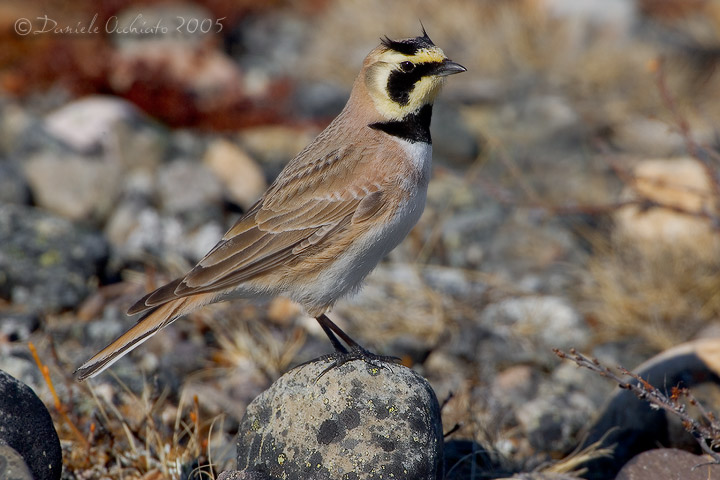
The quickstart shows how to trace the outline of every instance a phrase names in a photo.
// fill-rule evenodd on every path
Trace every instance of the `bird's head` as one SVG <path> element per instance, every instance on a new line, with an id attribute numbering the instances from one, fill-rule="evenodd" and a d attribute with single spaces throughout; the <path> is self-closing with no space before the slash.
<path id="1" fill-rule="evenodd" d="M 444 82 L 446 76 L 466 71 L 465 67 L 448 59 L 440 48 L 435 46 L 423 28 L 423 36 L 399 40 L 383 39 L 381 44 L 369 54 L 365 61 L 362 75 L 365 86 L 378 112 L 387 120 L 400 120 L 410 114 L 416 113 L 425 105 L 432 104 Z"/>

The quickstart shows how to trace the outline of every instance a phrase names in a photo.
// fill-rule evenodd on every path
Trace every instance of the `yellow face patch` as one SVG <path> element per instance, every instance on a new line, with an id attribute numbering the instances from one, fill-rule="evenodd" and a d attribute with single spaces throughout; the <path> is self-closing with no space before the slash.
<path id="1" fill-rule="evenodd" d="M 393 91 L 393 84 L 390 79 L 393 72 L 404 72 L 403 67 L 408 68 L 407 61 L 413 65 L 409 68 L 420 68 L 424 66 L 439 64 L 447 59 L 442 50 L 435 46 L 420 49 L 410 56 L 387 48 L 379 54 L 377 61 L 368 68 L 365 81 L 371 97 L 379 113 L 389 121 L 399 120 L 410 114 L 414 113 L 424 106 L 433 102 L 444 82 L 444 77 L 430 73 L 418 76 L 412 83 L 405 85 L 402 101 L 397 98 L 397 92 Z"/>

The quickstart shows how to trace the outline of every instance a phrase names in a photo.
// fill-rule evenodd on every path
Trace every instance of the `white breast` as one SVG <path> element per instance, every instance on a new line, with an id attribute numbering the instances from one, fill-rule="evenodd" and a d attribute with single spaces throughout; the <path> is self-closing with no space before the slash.
<path id="1" fill-rule="evenodd" d="M 431 171 L 432 145 L 424 142 L 417 142 L 413 143 L 399 139 L 397 141 L 402 145 L 408 156 L 411 160 L 417 172 L 421 173 L 421 177 L 425 179 L 426 186 L 430 176 Z"/>
<path id="2" fill-rule="evenodd" d="M 414 174 L 407 177 L 404 187 L 410 194 L 408 200 L 400 206 L 394 218 L 387 226 L 383 236 L 388 247 L 379 260 L 403 240 L 418 221 L 425 207 L 427 192 L 427 188 L 431 171 L 432 145 L 422 142 L 411 143 L 404 140 L 396 140 L 402 145 L 412 162 Z"/>

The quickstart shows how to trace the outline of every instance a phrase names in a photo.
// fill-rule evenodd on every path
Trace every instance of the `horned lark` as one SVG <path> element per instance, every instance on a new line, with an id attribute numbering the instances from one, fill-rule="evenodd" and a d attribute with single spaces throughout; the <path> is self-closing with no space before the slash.
<path id="1" fill-rule="evenodd" d="M 138 323 L 80 367 L 75 373 L 79 381 L 98 374 L 180 316 L 207 304 L 231 298 L 284 295 L 300 303 L 309 315 L 315 317 L 340 355 L 368 354 L 325 315 L 339 298 L 359 289 L 361 282 L 383 257 L 403 240 L 418 220 L 424 208 L 431 164 L 430 126 L 433 102 L 448 75 L 466 71 L 465 67 L 449 60 L 422 29 L 423 36 L 400 40 L 385 39 L 365 59 L 346 106 L 324 131 L 288 164 L 258 202 L 233 225 L 213 249 L 186 275 L 146 295 L 129 309 L 128 314 L 144 313 Z M 347 350 L 335 335 L 349 345 Z"/>

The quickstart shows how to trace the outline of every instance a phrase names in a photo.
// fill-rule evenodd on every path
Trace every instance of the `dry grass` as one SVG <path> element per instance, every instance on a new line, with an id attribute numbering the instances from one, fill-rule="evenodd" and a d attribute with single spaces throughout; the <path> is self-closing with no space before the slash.
<path id="1" fill-rule="evenodd" d="M 632 215 L 621 217 L 623 205 L 614 210 L 616 222 L 625 222 L 622 228 L 616 228 L 611 236 L 602 236 L 596 232 L 588 236 L 595 252 L 587 264 L 587 282 L 581 289 L 581 295 L 588 307 L 587 311 L 596 328 L 599 342 L 630 337 L 640 338 L 655 349 L 664 350 L 694 337 L 720 317 L 720 277 L 717 273 L 720 268 L 720 217 L 717 209 L 720 204 L 720 152 L 698 142 L 690 117 L 701 109 L 686 110 L 687 97 L 672 89 L 663 61 L 655 67 L 655 90 L 669 119 L 668 131 L 678 133 L 691 161 L 700 166 L 700 178 L 689 184 L 682 184 L 681 174 L 646 178 L 631 174 L 617 165 L 613 166 L 636 205 L 632 208 Z M 650 236 L 630 232 L 647 228 L 648 212 L 662 214 L 653 216 L 655 232 Z M 673 221 L 685 226 L 673 234 L 668 224 Z M 665 168 L 679 163 L 666 159 Z M 662 166 L 662 161 L 652 164 Z"/>
<path id="2" fill-rule="evenodd" d="M 720 268 L 720 250 L 715 257 L 716 261 L 708 261 L 708 256 L 699 257 L 696 250 L 684 250 L 667 246 L 616 242 L 609 243 L 604 239 L 596 237 L 594 244 L 596 253 L 588 260 L 586 282 L 580 290 L 583 306 L 593 324 L 598 342 L 619 340 L 625 338 L 640 338 L 654 349 L 663 350 L 694 337 L 720 316 L 720 277 L 716 274 Z"/>
<path id="3" fill-rule="evenodd" d="M 182 471 L 189 473 L 193 461 L 200 459 L 200 465 L 213 462 L 213 450 L 232 441 L 223 437 L 222 417 L 206 414 L 203 405 L 205 399 L 172 393 L 167 389 L 160 391 L 144 380 L 138 393 L 133 391 L 115 376 L 114 382 L 106 377 L 102 382 L 93 380 L 80 384 L 70 375 L 73 366 L 66 364 L 67 354 L 60 349 L 59 341 L 51 336 L 40 339 L 37 350 L 31 342 L 29 347 L 44 378 L 44 385 L 34 385 L 35 390 L 48 406 L 63 448 L 63 469 L 77 478 L 132 479 L 179 479 Z M 104 306 L 111 305 L 128 294 L 137 295 L 134 284 L 120 283 L 99 292 L 79 309 L 76 315 L 64 314 L 48 321 L 56 328 L 62 329 L 61 324 L 69 322 L 79 325 L 87 321 L 86 315 L 97 316 Z M 206 475 L 209 471 L 206 466 L 201 476 Z M 105 375 L 114 376 L 110 370 Z"/>
<path id="4" fill-rule="evenodd" d="M 190 399 L 181 394 L 177 403 L 169 400 L 170 391 L 158 391 L 145 382 L 140 393 L 135 393 L 117 379 L 113 387 L 108 383 L 93 385 L 92 381 L 79 384 L 66 375 L 68 368 L 59 368 L 54 361 L 49 365 L 45 358 L 51 358 L 45 350 L 38 353 L 31 342 L 30 347 L 45 380 L 45 387 L 35 388 L 41 396 L 49 395 L 54 399 L 51 411 L 63 449 L 63 468 L 78 478 L 106 478 L 156 480 L 175 479 L 196 469 L 196 479 L 212 478 L 210 464 L 217 471 L 228 466 L 213 464 L 213 449 L 232 440 L 223 436 L 222 416 L 204 417 L 200 399 L 196 396 Z"/>
<path id="5" fill-rule="evenodd" d="M 303 328 L 292 328 L 291 324 L 297 315 L 292 311 L 284 313 L 282 320 L 290 334 L 277 335 L 277 328 L 257 318 L 257 314 L 249 315 L 243 313 L 241 305 L 230 304 L 221 309 L 215 309 L 215 315 L 203 315 L 204 322 L 210 327 L 219 345 L 212 359 L 219 365 L 235 369 L 252 364 L 266 375 L 268 384 L 277 379 L 293 365 L 298 353 L 305 343 L 306 334 Z M 274 304 L 288 302 L 287 300 L 279 299 Z"/>
<path id="6" fill-rule="evenodd" d="M 146 384 L 139 396 L 126 388 L 109 399 L 88 384 L 87 388 L 94 401 L 96 423 L 90 423 L 90 436 L 91 446 L 89 450 L 71 449 L 66 459 L 66 467 L 81 477 L 91 472 L 126 478 L 178 478 L 186 467 L 197 458 L 208 458 L 207 448 L 216 419 L 201 422 L 199 401 L 196 396 L 190 405 L 183 403 L 184 395 L 177 407 L 167 400 L 165 393 L 157 394 Z M 104 458 L 107 463 L 97 461 Z"/>
<path id="7" fill-rule="evenodd" d="M 337 81 L 347 85 L 357 75 L 357 67 L 369 50 L 377 46 L 379 37 L 385 35 L 398 38 L 420 35 L 422 21 L 433 41 L 477 76 L 488 77 L 501 77 L 539 69 L 550 71 L 554 69 L 557 62 L 569 48 L 576 50 L 574 57 L 579 53 L 577 45 L 568 45 L 567 30 L 562 23 L 545 15 L 532 1 L 512 0 L 506 2 L 450 0 L 440 8 L 431 0 L 417 0 L 409 2 L 387 2 L 372 0 L 368 2 L 338 2 L 316 20 L 316 29 L 307 50 L 313 52 L 304 66 L 308 75 Z M 339 49 L 328 38 L 344 38 L 345 48 Z"/>

